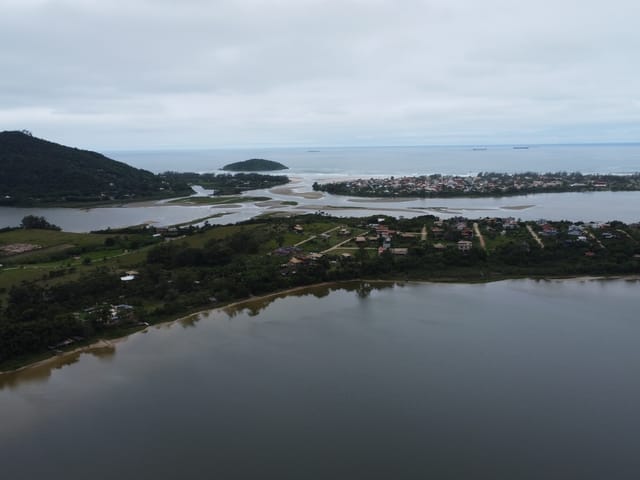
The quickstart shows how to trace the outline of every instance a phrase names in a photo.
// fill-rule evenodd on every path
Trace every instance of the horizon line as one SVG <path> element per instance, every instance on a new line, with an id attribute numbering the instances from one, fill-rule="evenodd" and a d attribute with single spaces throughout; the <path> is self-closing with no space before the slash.
<path id="1" fill-rule="evenodd" d="M 640 145 L 640 141 L 611 141 L 609 142 L 572 142 L 550 143 L 529 143 L 525 142 L 485 144 L 481 143 L 455 144 L 414 144 L 406 145 L 390 144 L 368 145 L 348 144 L 322 145 L 244 145 L 222 146 L 201 146 L 195 147 L 173 146 L 144 148 L 140 147 L 124 148 L 104 148 L 94 147 L 94 148 L 110 152 L 146 152 L 169 151 L 192 151 L 215 150 L 237 150 L 260 149 L 291 149 L 324 150 L 344 148 L 436 148 L 440 147 L 455 148 L 484 148 L 523 147 L 522 149 L 526 149 L 538 147 L 563 146 L 603 146 L 612 145 L 629 146 Z M 308 152 L 311 153 L 320 153 L 318 152 Z"/>

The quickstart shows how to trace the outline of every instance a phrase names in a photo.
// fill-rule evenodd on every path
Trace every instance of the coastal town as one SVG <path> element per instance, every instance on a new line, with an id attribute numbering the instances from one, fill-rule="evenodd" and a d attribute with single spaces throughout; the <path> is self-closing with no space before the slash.
<path id="1" fill-rule="evenodd" d="M 481 172 L 476 175 L 448 175 L 436 174 L 428 175 L 359 179 L 345 181 L 313 184 L 313 189 L 333 194 L 372 197 L 434 197 L 471 196 L 501 196 L 533 193 L 603 191 L 640 191 L 640 173 L 632 173 L 623 175 L 601 174 L 584 174 L 577 172 L 536 173 L 532 172 L 514 173 Z"/>
<path id="2" fill-rule="evenodd" d="M 640 260 L 640 223 L 626 224 L 618 221 L 604 222 L 577 222 L 545 220 L 525 221 L 512 217 L 486 217 L 472 220 L 464 217 L 442 219 L 432 216 L 422 217 L 421 224 L 413 219 L 401 221 L 392 217 L 382 216 L 366 224 L 339 225 L 322 232 L 318 230 L 324 224 L 294 224 L 286 238 L 291 245 L 277 247 L 269 254 L 288 258 L 288 262 L 281 265 L 283 274 L 289 274 L 295 271 L 295 267 L 310 264 L 326 256 L 336 260 L 347 261 L 357 256 L 369 258 L 390 255 L 396 257 L 434 255 L 456 252 L 465 255 L 473 251 L 484 256 L 501 257 L 515 255 L 520 262 L 535 251 L 547 249 L 557 253 L 564 251 L 564 256 L 591 258 L 615 257 L 620 261 L 636 262 Z"/>

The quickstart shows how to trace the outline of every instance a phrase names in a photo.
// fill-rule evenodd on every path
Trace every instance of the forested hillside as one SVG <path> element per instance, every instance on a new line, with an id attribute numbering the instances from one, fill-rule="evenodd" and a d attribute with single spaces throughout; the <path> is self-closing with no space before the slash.
<path id="1" fill-rule="evenodd" d="M 172 185 L 150 172 L 132 167 L 124 163 L 110 159 L 99 153 L 65 146 L 31 136 L 29 132 L 13 131 L 0 132 L 0 205 L 24 205 L 57 202 L 89 202 L 169 195 L 173 192 L 179 193 L 190 192 L 186 185 Z"/>
<path id="2" fill-rule="evenodd" d="M 283 170 L 288 169 L 288 167 L 278 162 L 264 159 L 254 159 L 256 158 L 232 163 L 224 166 L 222 170 L 229 171 L 247 172 L 270 171 Z"/>

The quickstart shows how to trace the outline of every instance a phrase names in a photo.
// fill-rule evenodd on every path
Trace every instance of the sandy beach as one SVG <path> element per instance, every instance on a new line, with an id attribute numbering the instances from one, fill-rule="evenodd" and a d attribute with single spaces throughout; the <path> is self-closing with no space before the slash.
<path id="1" fill-rule="evenodd" d="M 417 197 L 399 197 L 387 198 L 373 197 L 371 198 L 352 198 L 348 199 L 349 202 L 360 203 L 397 203 L 414 201 L 420 199 Z"/>
<path id="2" fill-rule="evenodd" d="M 277 187 L 268 191 L 274 194 L 305 198 L 306 199 L 318 199 L 324 197 L 323 193 L 310 191 L 308 192 L 295 192 L 293 189 L 297 187 Z"/>

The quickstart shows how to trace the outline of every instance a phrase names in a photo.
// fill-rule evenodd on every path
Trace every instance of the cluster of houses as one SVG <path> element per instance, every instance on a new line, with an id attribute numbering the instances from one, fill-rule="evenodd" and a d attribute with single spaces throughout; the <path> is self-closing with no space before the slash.
<path id="1" fill-rule="evenodd" d="M 288 258 L 287 262 L 281 264 L 280 266 L 282 275 L 295 274 L 298 267 L 310 265 L 324 257 L 324 254 L 312 252 L 310 253 L 304 252 L 300 247 L 292 246 L 284 246 L 275 249 L 270 253 L 273 255 Z"/>
<path id="2" fill-rule="evenodd" d="M 600 223 L 592 222 L 587 224 L 569 224 L 566 230 L 566 234 L 571 237 L 574 237 L 576 241 L 584 242 L 588 242 L 588 229 L 590 229 L 601 232 L 599 237 L 606 239 L 612 239 L 617 238 L 617 234 L 613 232 L 609 224 L 605 223 Z M 536 221 L 540 229 L 539 235 L 543 236 L 550 237 L 556 237 L 561 233 L 556 225 L 555 225 L 543 219 Z"/>
<path id="3" fill-rule="evenodd" d="M 638 185 L 638 176 L 622 176 L 618 178 L 596 175 L 583 175 L 575 173 L 547 173 L 541 174 L 529 172 L 516 174 L 494 173 L 481 173 L 477 175 L 463 176 L 434 174 L 433 175 L 359 179 L 320 185 L 316 188 L 334 193 L 370 195 L 431 196 L 440 193 L 479 194 L 492 194 L 499 192 L 575 190 L 601 190 L 611 188 L 635 189 Z"/>

